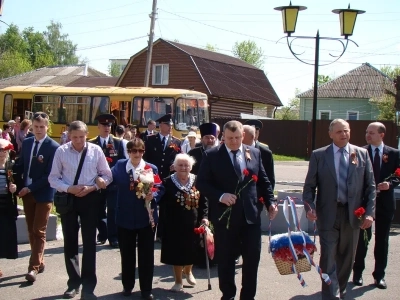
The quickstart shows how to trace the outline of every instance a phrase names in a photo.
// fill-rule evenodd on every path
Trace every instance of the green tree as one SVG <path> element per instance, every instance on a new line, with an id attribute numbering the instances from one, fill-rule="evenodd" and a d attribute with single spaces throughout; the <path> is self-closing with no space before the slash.
<path id="1" fill-rule="evenodd" d="M 46 66 L 55 65 L 55 59 L 47 42 L 45 39 L 43 34 L 39 32 L 34 32 L 34 28 L 30 27 L 23 30 L 22 35 L 27 47 L 26 51 L 30 62 L 33 68 L 36 69 Z"/>
<path id="2" fill-rule="evenodd" d="M 122 72 L 120 66 L 115 62 L 110 62 L 110 63 L 108 67 L 108 72 L 110 76 L 114 77 L 118 77 L 120 76 Z"/>
<path id="3" fill-rule="evenodd" d="M 324 84 L 325 83 L 331 80 L 330 76 L 320 75 L 318 75 L 318 85 Z"/>
<path id="4" fill-rule="evenodd" d="M 300 99 L 295 96 L 295 97 L 290 100 L 288 104 L 289 105 L 284 106 L 277 110 L 275 115 L 275 119 L 280 120 L 299 120 L 300 112 Z M 295 93 L 295 95 L 299 94 L 300 90 L 296 88 Z"/>
<path id="5" fill-rule="evenodd" d="M 43 34 L 50 48 L 50 52 L 53 54 L 54 60 L 55 65 L 71 65 L 78 64 L 80 58 L 76 54 L 77 45 L 72 43 L 72 41 L 68 39 L 68 34 L 61 34 L 62 24 L 57 22 L 51 21 L 51 22 L 47 29 Z"/>
<path id="6" fill-rule="evenodd" d="M 205 48 L 207 48 L 205 49 L 213 52 L 217 52 L 216 45 L 213 45 L 209 43 L 207 43 Z"/>
<path id="7" fill-rule="evenodd" d="M 27 57 L 21 53 L 17 52 L 7 51 L 0 54 L 0 79 L 11 77 L 16 75 L 30 71 L 33 69 Z"/>
<path id="8" fill-rule="evenodd" d="M 237 42 L 235 44 L 232 49 L 233 55 L 238 58 L 256 67 L 261 69 L 262 68 L 264 63 L 263 54 L 262 48 L 257 46 L 257 45 L 254 41 L 248 40 L 247 41 Z"/>
<path id="9" fill-rule="evenodd" d="M 379 110 L 378 120 L 386 120 L 395 121 L 396 112 L 395 103 L 395 96 L 392 92 L 385 90 L 385 82 L 382 85 L 382 97 L 373 98 L 369 102 Z M 379 70 L 393 80 L 399 76 L 400 76 L 400 67 L 384 66 Z"/>

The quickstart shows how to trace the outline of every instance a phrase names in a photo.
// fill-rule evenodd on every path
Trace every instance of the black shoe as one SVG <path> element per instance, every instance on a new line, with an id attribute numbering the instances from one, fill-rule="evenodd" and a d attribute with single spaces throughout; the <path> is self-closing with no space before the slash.
<path id="1" fill-rule="evenodd" d="M 109 242 L 109 245 L 113 248 L 119 248 L 119 244 L 118 241 L 113 241 L 115 242 Z"/>
<path id="2" fill-rule="evenodd" d="M 34 281 L 35 283 L 36 279 L 37 272 L 33 270 L 29 272 L 28 272 L 25 277 L 26 280 L 33 283 Z"/>
<path id="3" fill-rule="evenodd" d="M 363 284 L 363 279 L 360 275 L 360 277 L 353 276 L 353 284 L 357 286 L 362 286 Z"/>
<path id="4" fill-rule="evenodd" d="M 96 243 L 96 245 L 104 245 L 106 242 L 106 240 L 97 240 Z"/>
<path id="5" fill-rule="evenodd" d="M 65 299 L 71 299 L 75 297 L 79 292 L 79 288 L 75 289 L 76 288 L 69 288 L 64 292 L 63 297 Z"/>
<path id="6" fill-rule="evenodd" d="M 97 300 L 97 296 L 96 296 L 92 293 L 88 293 L 82 292 L 81 294 L 81 298 L 79 299 L 84 300 Z"/>
<path id="7" fill-rule="evenodd" d="M 143 294 L 141 295 L 141 299 L 149 300 L 153 300 L 154 298 L 154 296 L 150 293 L 148 294 Z"/>
<path id="8" fill-rule="evenodd" d="M 130 289 L 123 289 L 122 293 L 124 297 L 125 296 L 126 297 L 131 296 L 132 292 L 132 289 L 128 290 Z"/>
<path id="9" fill-rule="evenodd" d="M 378 287 L 380 289 L 387 289 L 387 285 L 384 279 L 377 280 L 375 279 L 374 283 L 376 287 Z"/>

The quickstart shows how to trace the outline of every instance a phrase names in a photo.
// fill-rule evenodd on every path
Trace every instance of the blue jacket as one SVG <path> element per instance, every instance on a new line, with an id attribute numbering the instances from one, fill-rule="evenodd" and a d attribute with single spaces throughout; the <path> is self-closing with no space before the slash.
<path id="1" fill-rule="evenodd" d="M 48 177 L 51 171 L 54 156 L 55 152 L 59 146 L 59 144 L 49 137 L 47 136 L 40 147 L 37 154 L 37 158 L 33 158 L 31 166 L 32 183 L 27 187 L 30 189 L 33 196 L 37 202 L 52 202 L 55 194 L 55 189 L 51 188 L 48 181 Z M 19 159 L 16 162 L 14 166 L 14 171 L 19 178 L 21 182 L 29 176 L 28 171 L 30 163 L 30 159 L 32 148 L 34 143 L 35 137 L 28 137 L 30 138 L 25 138 L 22 144 L 22 148 Z M 18 187 L 19 191 L 22 187 Z"/>
<path id="2" fill-rule="evenodd" d="M 145 203 L 143 199 L 138 199 L 135 190 L 131 191 L 130 188 L 130 177 L 126 170 L 128 159 L 122 159 L 117 161 L 114 167 L 111 169 L 113 178 L 112 186 L 113 185 L 117 186 L 117 197 L 116 220 L 116 224 L 121 227 L 128 229 L 139 229 L 148 226 L 150 222 L 147 209 L 145 207 Z M 154 209 L 153 214 L 154 222 L 158 224 L 157 204 L 164 193 L 164 188 L 161 184 L 158 188 L 159 189 L 155 197 L 151 203 L 151 208 Z M 157 166 L 145 162 L 152 167 L 154 174 L 158 174 Z"/>

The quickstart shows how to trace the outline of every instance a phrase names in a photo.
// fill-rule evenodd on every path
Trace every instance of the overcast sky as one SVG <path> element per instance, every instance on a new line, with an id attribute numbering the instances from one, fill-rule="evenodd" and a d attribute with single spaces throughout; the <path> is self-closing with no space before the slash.
<path id="1" fill-rule="evenodd" d="M 288 99 L 293 98 L 296 88 L 305 91 L 312 86 L 314 70 L 312 66 L 301 63 L 292 56 L 284 40 L 276 43 L 283 35 L 281 14 L 272 8 L 279 6 L 288 5 L 290 1 L 267 0 L 249 0 L 245 1 L 231 0 L 158 0 L 158 17 L 155 29 L 156 38 L 161 37 L 197 47 L 205 47 L 207 43 L 215 46 L 221 53 L 232 55 L 232 47 L 236 41 L 253 40 L 263 49 L 265 57 L 264 69 L 272 85 L 283 103 L 287 103 Z M 43 0 L 38 1 L 18 0 L 5 0 L 2 21 L 18 25 L 21 29 L 31 26 L 40 31 L 44 31 L 51 19 L 63 23 L 63 32 L 69 34 L 70 39 L 78 45 L 78 55 L 89 60 L 90 66 L 106 73 L 110 58 L 128 58 L 140 50 L 146 47 L 150 24 L 149 16 L 152 6 L 152 0 L 73 0 L 65 1 Z M 400 25 L 400 0 L 355 0 L 350 3 L 352 8 L 366 10 L 365 14 L 358 16 L 353 37 L 360 47 L 350 44 L 346 53 L 338 62 L 320 68 L 320 74 L 336 77 L 366 62 L 378 68 L 384 65 L 400 66 L 400 33 L 396 32 Z M 302 0 L 292 1 L 293 5 L 308 6 L 307 10 L 300 12 L 296 30 L 297 35 L 314 36 L 319 28 L 321 36 L 332 37 L 340 37 L 339 16 L 332 13 L 332 9 L 347 8 L 349 0 Z M 342 44 L 332 41 L 321 41 L 320 63 L 330 63 L 333 59 L 329 54 L 339 54 Z M 293 49 L 299 53 L 303 53 L 301 57 L 312 63 L 314 59 L 314 40 L 300 41 L 293 42 Z M 0 33 L 4 33 L 7 27 L 0 22 Z"/>

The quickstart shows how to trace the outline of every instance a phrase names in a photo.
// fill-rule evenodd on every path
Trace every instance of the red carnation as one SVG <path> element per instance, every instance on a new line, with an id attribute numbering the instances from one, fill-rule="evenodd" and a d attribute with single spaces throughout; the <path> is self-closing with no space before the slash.
<path id="1" fill-rule="evenodd" d="M 396 177 L 400 177 L 400 168 L 397 168 L 394 173 L 394 174 Z"/>
<path id="2" fill-rule="evenodd" d="M 14 148 L 13 144 L 10 143 L 10 144 L 5 147 L 4 150 L 14 150 Z"/>
<path id="3" fill-rule="evenodd" d="M 362 217 L 365 213 L 365 209 L 362 207 L 359 208 L 354 211 L 355 216 L 359 219 L 361 220 Z"/>
<path id="4" fill-rule="evenodd" d="M 252 175 L 252 179 L 255 183 L 256 181 L 257 183 L 258 179 L 257 175 Z"/>
<path id="5" fill-rule="evenodd" d="M 246 176 L 250 175 L 249 174 L 249 171 L 246 169 L 243 170 L 243 175 Z"/>
<path id="6" fill-rule="evenodd" d="M 198 228 L 194 228 L 194 232 L 195 234 L 199 234 L 199 229 Z"/>
<path id="7" fill-rule="evenodd" d="M 144 168 L 144 170 L 151 169 L 153 168 L 149 165 L 147 163 Z"/>
<path id="8" fill-rule="evenodd" d="M 113 159 L 109 157 L 106 157 L 106 159 L 108 163 L 112 163 L 113 161 Z"/>
<path id="9" fill-rule="evenodd" d="M 162 181 L 158 174 L 157 174 L 155 175 L 154 176 L 154 184 L 161 184 L 162 182 Z"/>
<path id="10" fill-rule="evenodd" d="M 260 197 L 259 200 L 263 205 L 265 203 L 263 197 Z"/>

